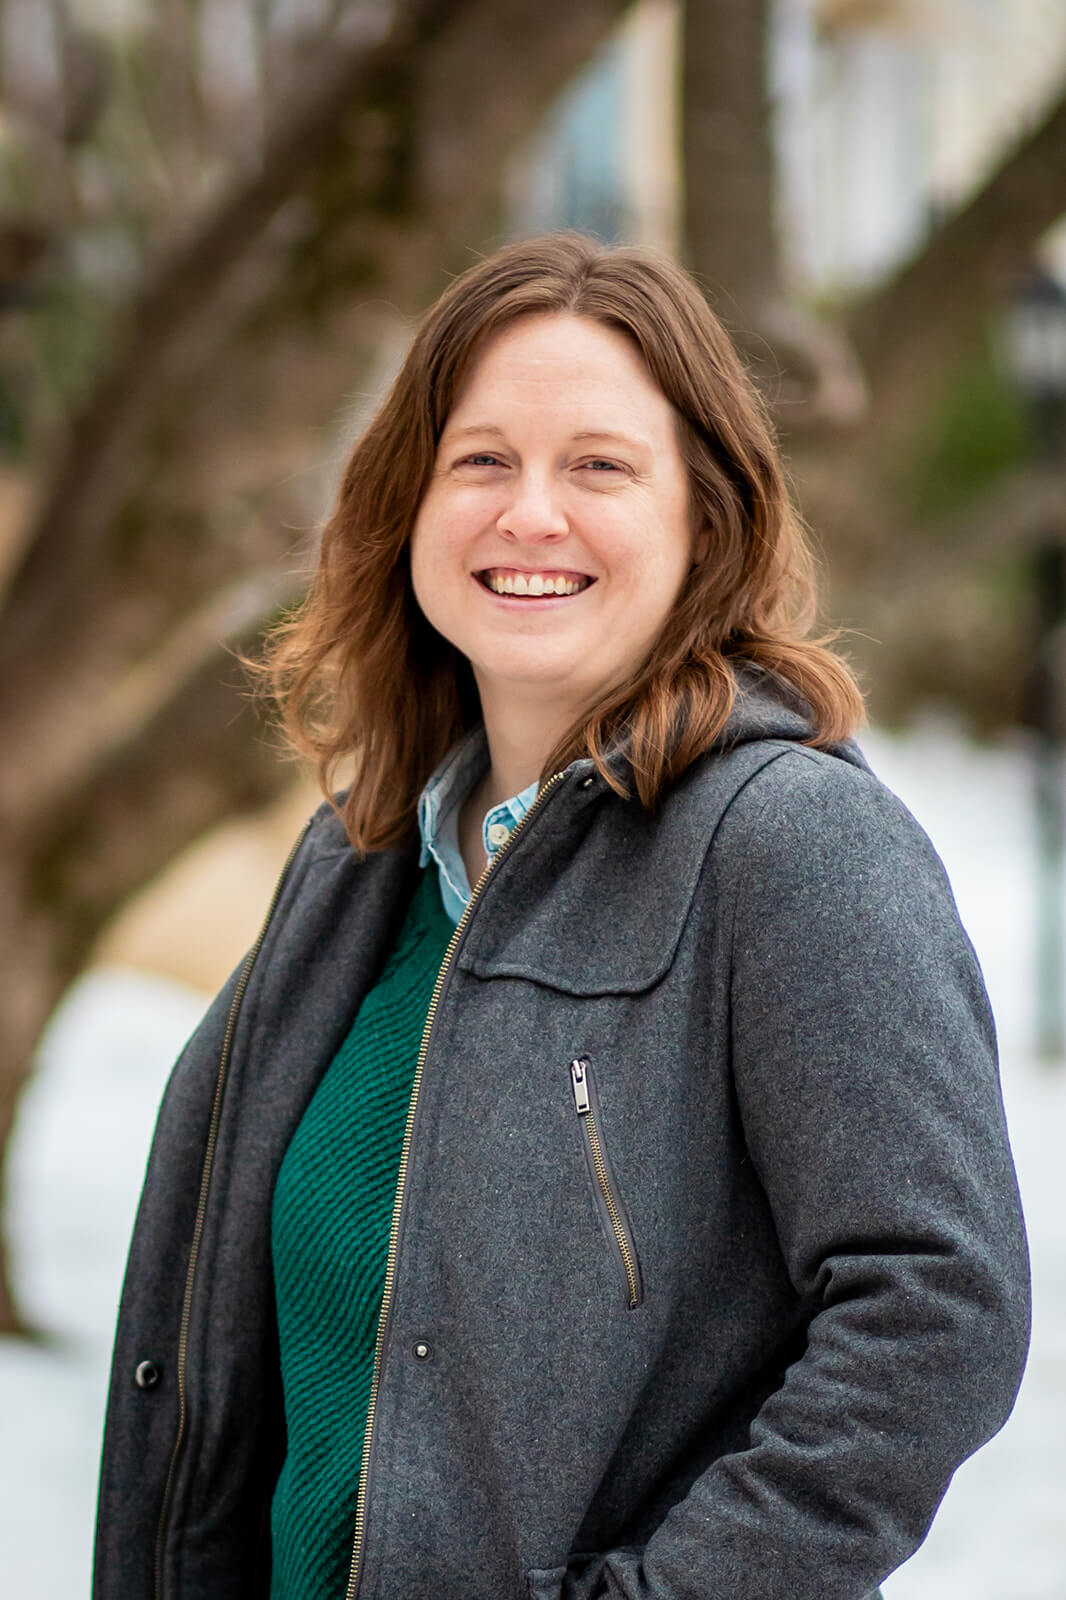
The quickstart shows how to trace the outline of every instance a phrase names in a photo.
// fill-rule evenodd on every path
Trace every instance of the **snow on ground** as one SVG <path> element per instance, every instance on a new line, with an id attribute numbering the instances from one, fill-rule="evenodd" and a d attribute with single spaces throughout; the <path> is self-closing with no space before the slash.
<path id="1" fill-rule="evenodd" d="M 0 1341 L 0 1593 L 8 1600 L 74 1600 L 88 1593 L 93 1505 L 111 1333 L 126 1245 L 158 1099 L 170 1062 L 202 1011 L 205 997 L 170 983 L 113 970 L 86 976 L 58 1013 L 41 1048 L 41 1069 L 25 1100 L 10 1163 L 10 1214 L 18 1280 L 28 1314 L 53 1337 L 40 1345 Z M 1034 1338 L 1028 1372 L 1015 1413 L 999 1436 L 960 1469 L 924 1546 L 885 1586 L 886 1600 L 1066 1600 L 1066 1210 L 1058 1181 L 1066 1116 L 1066 1062 L 1056 1068 L 1034 1062 L 1028 1051 L 1032 1020 L 1032 883 L 1028 776 L 1019 748 L 974 749 L 944 728 L 931 725 L 899 741 L 874 732 L 863 742 L 873 766 L 919 816 L 947 863 L 962 914 L 983 963 L 1000 1026 L 1005 1096 L 1031 1235 L 1034 1273 Z"/>
<path id="2" fill-rule="evenodd" d="M 999 1027 L 1004 1095 L 1029 1232 L 1033 1272 L 1033 1338 L 1026 1376 L 1013 1414 L 1000 1434 L 959 1469 L 923 1547 L 884 1587 L 887 1600 L 1066 1600 L 1066 1211 L 1061 1180 L 1063 1135 L 1066 1130 L 1066 1062 L 1040 1064 L 1032 1058 L 1035 864 L 1031 828 L 1031 776 L 1020 748 L 974 749 L 933 724 L 904 742 L 871 735 L 862 742 L 873 768 L 912 808 L 931 836 L 948 868 L 962 917 L 981 959 Z"/>

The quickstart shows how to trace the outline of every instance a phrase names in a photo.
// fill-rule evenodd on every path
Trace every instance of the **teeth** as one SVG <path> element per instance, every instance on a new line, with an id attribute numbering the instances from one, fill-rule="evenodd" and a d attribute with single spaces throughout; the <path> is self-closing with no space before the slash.
<path id="1" fill-rule="evenodd" d="M 503 595 L 534 596 L 569 596 L 577 593 L 587 586 L 589 580 L 568 579 L 562 576 L 547 576 L 540 574 L 507 573 L 503 574 L 486 574 L 484 580 L 492 592 Z"/>

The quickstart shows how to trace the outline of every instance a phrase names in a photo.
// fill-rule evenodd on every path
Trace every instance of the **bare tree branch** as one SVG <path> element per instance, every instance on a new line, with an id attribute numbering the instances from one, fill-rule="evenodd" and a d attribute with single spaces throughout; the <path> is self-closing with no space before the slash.
<path id="1" fill-rule="evenodd" d="M 360 36 L 328 51 L 307 72 L 280 125 L 267 140 L 260 168 L 243 179 L 146 286 L 111 365 L 90 394 L 72 428 L 63 459 L 22 563 L 9 581 L 4 647 L 14 649 L 41 626 L 42 590 L 54 590 L 57 576 L 72 584 L 83 579 L 128 488 L 127 463 L 134 437 L 157 412 L 160 398 L 180 367 L 191 323 L 228 288 L 233 271 L 259 241 L 268 222 L 332 141 L 347 110 L 367 94 L 374 76 L 387 68 L 410 42 L 411 17 L 408 9 L 397 15 L 383 41 Z"/>
<path id="2" fill-rule="evenodd" d="M 219 511 L 205 519 L 205 470 L 222 455 L 236 460 L 251 449 L 270 465 L 265 494 L 321 452 L 320 433 L 359 371 L 383 308 L 367 304 L 366 288 L 379 284 L 408 307 L 423 300 L 443 262 L 456 259 L 495 201 L 503 153 L 536 121 L 553 90 L 578 68 L 624 7 L 622 0 L 553 0 L 551 10 L 567 17 L 567 29 L 548 27 L 544 0 L 470 0 L 443 8 L 448 23 L 411 45 L 392 33 L 363 60 L 364 94 L 346 107 L 343 130 L 331 145 L 317 120 L 321 106 L 299 112 L 300 137 L 290 133 L 277 160 L 288 168 L 290 189 L 306 186 L 295 228 L 263 237 L 283 185 L 256 179 L 230 202 L 146 299 L 127 346 L 80 425 L 37 534 L 10 587 L 0 647 L 1 725 L 9 775 L 1 806 L 10 815 L 43 803 L 78 776 L 71 768 L 73 747 L 49 766 L 36 749 L 42 724 L 78 730 L 71 740 L 90 752 L 112 684 L 188 614 L 210 588 L 232 581 L 257 560 L 279 560 L 284 542 L 249 543 L 238 525 L 222 532 Z M 367 118 L 384 124 L 388 160 L 402 149 L 406 181 L 372 161 L 370 174 L 358 175 Z M 220 321 L 218 279 L 248 268 L 243 301 Z M 205 328 L 215 348 L 211 379 L 174 369 L 205 342 Z M 314 317 L 293 310 L 291 281 L 294 261 L 313 294 Z M 317 183 L 334 207 L 338 184 L 348 200 L 344 220 L 316 213 Z M 479 40 L 496 40 L 490 71 Z M 252 244 L 241 258 L 241 231 L 253 234 Z M 363 290 L 353 310 L 353 281 Z M 265 504 L 257 524 L 270 527 Z"/>
<path id="3" fill-rule="evenodd" d="M 1036 468 L 1013 474 L 973 504 L 931 528 L 912 533 L 914 552 L 900 572 L 898 554 L 867 570 L 870 612 L 877 608 L 879 598 L 891 590 L 905 601 L 907 595 L 982 567 L 1025 553 L 1051 537 L 1066 538 L 1066 476 L 1061 469 Z"/>
<path id="4" fill-rule="evenodd" d="M 922 403 L 939 390 L 946 372 L 970 342 L 986 314 L 1001 300 L 1014 278 L 1027 266 L 1038 239 L 1066 212 L 1066 93 L 1062 94 L 1039 125 L 1024 138 L 972 200 L 942 225 L 890 282 L 856 302 L 848 318 L 850 333 L 869 383 L 872 405 L 865 425 L 872 429 L 893 411 L 914 417 L 922 412 Z"/>

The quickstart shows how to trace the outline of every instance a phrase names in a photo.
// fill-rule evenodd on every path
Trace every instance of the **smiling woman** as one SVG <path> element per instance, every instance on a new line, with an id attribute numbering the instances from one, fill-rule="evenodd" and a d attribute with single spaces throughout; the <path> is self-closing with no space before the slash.
<path id="1" fill-rule="evenodd" d="M 659 257 L 563 234 L 507 247 L 458 278 L 426 316 L 387 400 L 351 453 L 307 603 L 276 635 L 268 665 L 295 744 L 316 761 L 328 798 L 295 846 L 258 941 L 174 1068 L 153 1147 L 120 1313 L 101 1481 L 95 1600 L 413 1600 L 865 1600 L 920 1541 L 955 1466 L 1001 1424 L 1013 1400 L 1028 1338 L 1025 1251 L 983 983 L 932 847 L 849 739 L 862 708 L 847 666 L 809 634 L 814 600 L 809 555 L 759 403 L 721 327 L 686 274 Z M 334 764 L 355 757 L 348 794 L 328 794 Z"/>
<path id="2" fill-rule="evenodd" d="M 693 518 L 673 407 L 653 382 L 631 337 L 597 321 L 569 314 L 534 314 L 510 324 L 484 345 L 465 376 L 438 445 L 433 472 L 417 513 L 411 537 L 411 582 L 423 615 L 471 666 L 492 754 L 493 779 L 477 800 L 495 804 L 533 782 L 558 736 L 605 696 L 637 678 L 676 603 L 694 560 Z M 474 837 L 464 854 L 472 882 L 485 864 Z"/>
<path id="3" fill-rule="evenodd" d="M 847 735 L 861 718 L 861 699 L 845 664 L 809 636 L 816 607 L 811 555 L 761 406 L 728 338 L 694 283 L 669 260 L 561 234 L 504 250 L 455 282 L 423 320 L 389 395 L 354 449 L 322 541 L 320 562 L 306 606 L 276 637 L 270 665 L 292 743 L 315 762 L 327 794 L 333 770 L 357 751 L 365 781 L 352 785 L 343 808 L 347 830 L 357 848 L 375 849 L 400 841 L 426 778 L 460 736 L 484 718 L 471 661 L 434 622 L 411 582 L 411 532 L 439 499 L 444 473 L 462 504 L 486 504 L 490 487 L 510 481 L 515 524 L 486 555 L 509 553 L 514 590 L 568 568 L 540 568 L 540 548 L 582 550 L 571 574 L 579 581 L 595 576 L 581 533 L 587 516 L 566 533 L 576 506 L 559 500 L 563 482 L 596 507 L 595 524 L 646 518 L 643 555 L 654 583 L 675 539 L 651 538 L 651 529 L 676 533 L 681 498 L 692 544 L 685 577 L 655 637 L 640 621 L 654 595 L 631 590 L 632 605 L 604 615 L 604 627 L 644 636 L 643 655 L 626 681 L 588 664 L 569 699 L 574 718 L 556 726 L 546 748 L 531 734 L 525 748 L 542 780 L 586 752 L 613 789 L 624 788 L 605 753 L 625 743 L 630 777 L 646 807 L 721 735 L 735 698 L 737 664 L 750 661 L 796 689 L 810 715 L 807 738 L 825 748 Z M 547 478 L 547 439 L 532 441 L 538 461 L 519 455 L 505 428 L 517 415 L 531 431 L 536 408 L 543 428 L 553 411 L 566 411 L 567 472 L 555 455 Z M 537 555 L 514 560 L 532 518 Z M 470 405 L 485 385 L 485 404 L 504 407 L 499 415 Z M 555 450 L 563 449 L 562 428 L 552 420 Z M 609 648 L 589 633 L 585 650 Z"/>

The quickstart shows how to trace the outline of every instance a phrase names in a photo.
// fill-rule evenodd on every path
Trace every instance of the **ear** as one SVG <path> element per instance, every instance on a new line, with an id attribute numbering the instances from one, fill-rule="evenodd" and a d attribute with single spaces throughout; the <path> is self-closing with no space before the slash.
<path id="1" fill-rule="evenodd" d="M 694 528 L 692 540 L 692 558 L 691 562 L 692 568 L 701 565 L 708 557 L 710 546 L 710 530 L 706 523 Z"/>

